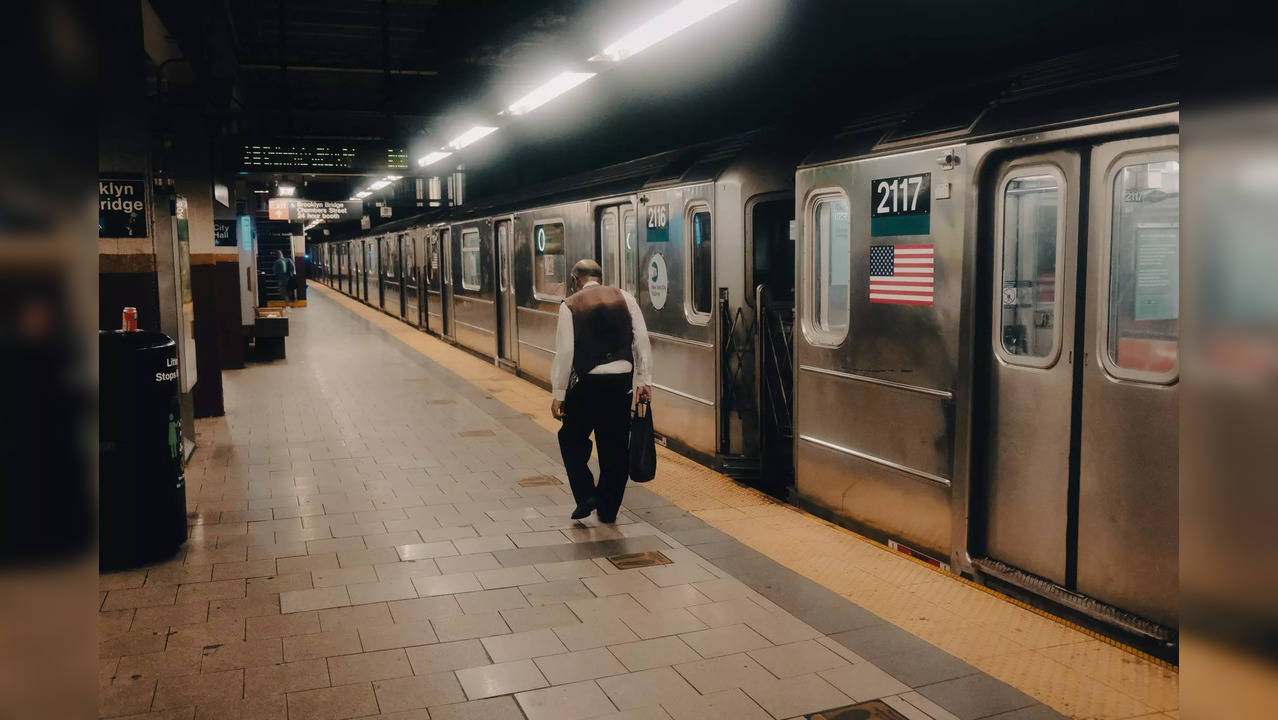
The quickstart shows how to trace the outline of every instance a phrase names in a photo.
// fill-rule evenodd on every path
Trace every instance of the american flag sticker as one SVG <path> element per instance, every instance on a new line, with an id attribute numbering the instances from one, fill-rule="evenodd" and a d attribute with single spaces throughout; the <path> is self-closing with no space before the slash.
<path id="1" fill-rule="evenodd" d="M 906 245 L 870 245 L 870 269 L 869 298 L 872 303 L 932 306 L 934 286 L 934 246 L 929 244 L 910 244 Z"/>

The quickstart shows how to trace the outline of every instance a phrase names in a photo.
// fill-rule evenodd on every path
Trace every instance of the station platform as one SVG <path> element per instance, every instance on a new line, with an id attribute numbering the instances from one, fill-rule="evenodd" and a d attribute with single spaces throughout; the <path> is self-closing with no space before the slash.
<path id="1" fill-rule="evenodd" d="M 573 503 L 563 474 L 546 390 L 321 286 L 312 285 L 309 307 L 291 309 L 288 359 L 225 373 L 226 417 L 197 422 L 198 447 L 187 469 L 190 540 L 171 562 L 100 576 L 100 717 L 173 718 L 329 718 L 618 720 L 795 718 L 878 699 L 863 718 L 1042 720 L 1048 718 L 1178 718 L 1176 669 L 888 549 L 758 492 L 660 447 L 656 480 L 629 488 L 616 526 L 568 519 Z"/>

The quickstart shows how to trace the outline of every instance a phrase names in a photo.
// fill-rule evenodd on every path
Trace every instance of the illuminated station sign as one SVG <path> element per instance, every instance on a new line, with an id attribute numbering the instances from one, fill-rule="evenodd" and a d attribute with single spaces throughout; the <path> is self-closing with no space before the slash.
<path id="1" fill-rule="evenodd" d="M 326 144 L 279 144 L 275 143 L 247 144 L 240 146 L 238 164 L 241 172 L 280 172 L 341 175 L 350 174 L 374 174 L 387 171 L 408 169 L 407 149 L 400 147 L 394 147 L 373 143 L 350 142 Z"/>
<path id="2" fill-rule="evenodd" d="M 325 201 L 288 198 L 271 198 L 268 202 L 268 219 L 293 222 L 336 221 L 359 219 L 363 214 L 363 201 Z"/>

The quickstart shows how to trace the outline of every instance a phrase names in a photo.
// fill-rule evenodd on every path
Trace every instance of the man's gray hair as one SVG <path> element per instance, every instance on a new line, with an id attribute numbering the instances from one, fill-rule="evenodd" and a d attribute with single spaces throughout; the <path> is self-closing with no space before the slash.
<path id="1" fill-rule="evenodd" d="M 571 271 L 574 278 L 579 279 L 590 277 L 602 279 L 602 270 L 599 264 L 592 259 L 582 259 L 575 263 Z"/>

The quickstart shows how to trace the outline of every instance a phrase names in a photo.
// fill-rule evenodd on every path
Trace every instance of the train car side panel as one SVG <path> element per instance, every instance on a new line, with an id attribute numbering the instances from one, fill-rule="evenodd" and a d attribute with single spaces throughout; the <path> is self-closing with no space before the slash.
<path id="1" fill-rule="evenodd" d="M 800 241 L 796 251 L 801 289 L 796 294 L 796 452 L 797 490 L 801 497 L 857 524 L 947 557 L 952 536 L 950 499 L 954 468 L 954 396 L 959 362 L 958 337 L 963 281 L 965 208 L 962 203 L 967 182 L 962 173 L 937 164 L 942 151 L 930 150 L 800 170 L 797 183 L 796 212 Z M 961 162 L 962 146 L 948 149 Z"/>
<path id="2" fill-rule="evenodd" d="M 450 235 L 452 254 L 451 274 L 453 278 L 450 311 L 452 325 L 457 343 L 489 357 L 496 357 L 496 324 L 495 295 L 496 279 L 493 272 L 493 248 L 492 225 L 485 220 L 476 220 L 452 225 Z"/>
<path id="3" fill-rule="evenodd" d="M 576 260 L 594 257 L 594 232 L 588 202 L 575 202 L 533 209 L 517 214 L 512 224 L 515 245 L 513 266 L 515 289 L 519 372 L 549 385 L 551 364 L 553 360 L 559 306 L 566 294 L 569 273 Z"/>
<path id="4" fill-rule="evenodd" d="M 717 450 L 717 401 L 715 287 L 712 256 L 692 256 L 696 232 L 705 232 L 706 215 L 709 219 L 711 242 L 714 237 L 713 184 L 707 184 L 646 190 L 639 209 L 641 277 L 637 299 L 650 334 L 653 354 L 654 419 L 657 431 L 701 454 L 713 456 Z M 701 276 L 694 276 L 694 262 Z M 711 267 L 702 266 L 708 260 Z"/>

